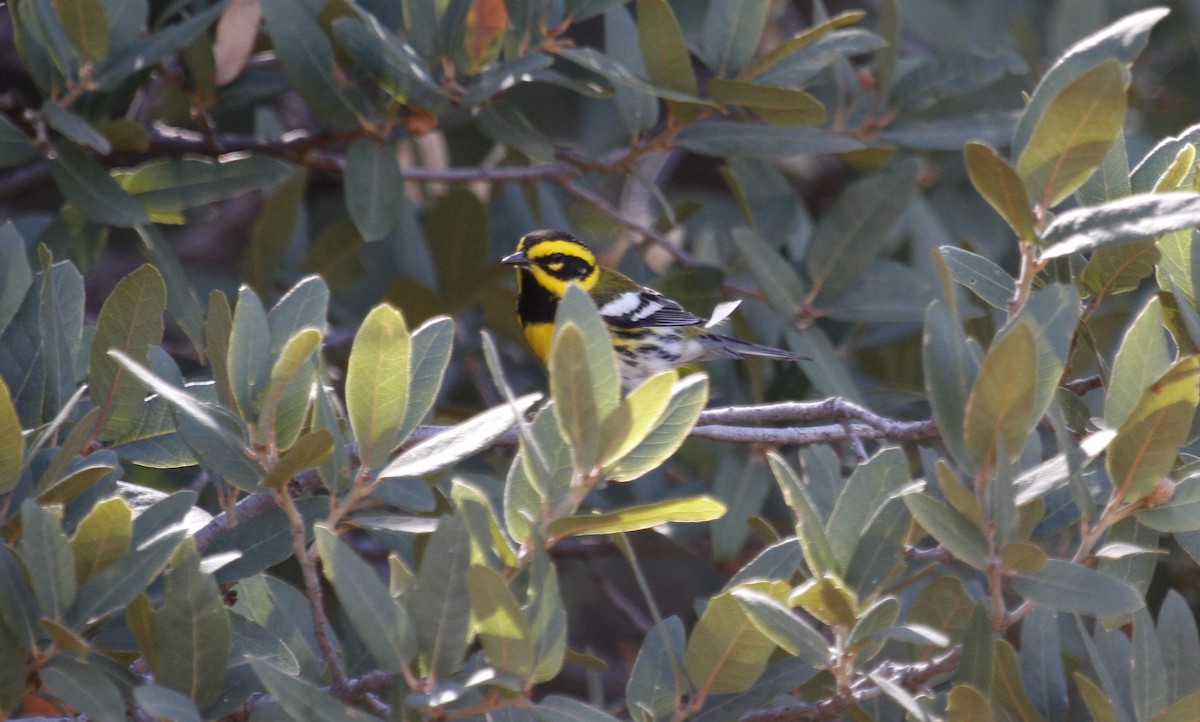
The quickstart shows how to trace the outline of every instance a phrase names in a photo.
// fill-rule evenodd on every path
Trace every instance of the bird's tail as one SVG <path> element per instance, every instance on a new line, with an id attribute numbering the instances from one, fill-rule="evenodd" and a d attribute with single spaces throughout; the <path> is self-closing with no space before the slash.
<path id="1" fill-rule="evenodd" d="M 715 334 L 706 334 L 702 339 L 705 346 L 717 357 L 724 357 L 739 358 L 746 355 L 751 355 L 783 360 L 811 360 L 811 358 L 804 355 L 785 350 L 744 341 L 731 337 Z"/>

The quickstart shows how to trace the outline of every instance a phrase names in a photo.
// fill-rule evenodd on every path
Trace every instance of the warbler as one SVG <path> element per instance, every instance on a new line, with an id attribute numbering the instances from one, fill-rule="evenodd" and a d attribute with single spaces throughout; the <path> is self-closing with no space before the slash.
<path id="1" fill-rule="evenodd" d="M 518 295 L 517 314 L 530 347 L 545 364 L 549 361 L 557 305 L 571 283 L 576 283 L 589 295 L 607 325 L 617 359 L 622 386 L 628 391 L 645 379 L 667 369 L 686 363 L 752 355 L 785 360 L 809 360 L 802 355 L 713 333 L 704 319 L 687 311 L 677 302 L 652 289 L 640 285 L 621 273 L 599 266 L 594 252 L 584 243 L 569 233 L 559 230 L 539 230 L 527 234 L 520 239 L 516 252 L 503 258 L 502 263 L 517 267 Z"/>

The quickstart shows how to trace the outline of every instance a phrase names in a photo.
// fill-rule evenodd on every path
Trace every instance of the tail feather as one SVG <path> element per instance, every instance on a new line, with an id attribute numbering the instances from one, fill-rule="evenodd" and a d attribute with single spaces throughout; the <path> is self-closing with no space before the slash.
<path id="1" fill-rule="evenodd" d="M 783 360 L 811 360 L 811 358 L 804 355 L 781 349 L 745 341 L 731 337 L 715 334 L 706 334 L 703 338 L 705 347 L 711 351 L 715 357 L 740 358 L 746 355 L 750 355 Z"/>

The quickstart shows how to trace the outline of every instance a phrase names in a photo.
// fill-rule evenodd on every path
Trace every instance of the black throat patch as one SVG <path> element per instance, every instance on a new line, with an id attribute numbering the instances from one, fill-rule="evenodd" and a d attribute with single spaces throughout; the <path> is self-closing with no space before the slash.
<path id="1" fill-rule="evenodd" d="M 558 301 L 549 290 L 540 285 L 529 270 L 522 269 L 517 307 L 519 317 L 524 325 L 535 323 L 554 323 Z"/>

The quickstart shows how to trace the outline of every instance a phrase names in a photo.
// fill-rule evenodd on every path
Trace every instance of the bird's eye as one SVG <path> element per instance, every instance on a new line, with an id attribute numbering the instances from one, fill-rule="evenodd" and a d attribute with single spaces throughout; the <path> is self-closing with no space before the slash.
<path id="1" fill-rule="evenodd" d="M 565 259 L 564 254 L 560 253 L 555 253 L 550 255 L 547 260 L 552 263 L 562 263 Z"/>

